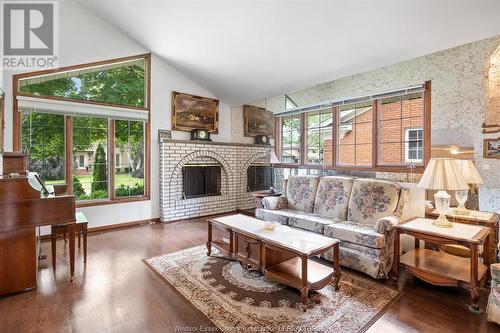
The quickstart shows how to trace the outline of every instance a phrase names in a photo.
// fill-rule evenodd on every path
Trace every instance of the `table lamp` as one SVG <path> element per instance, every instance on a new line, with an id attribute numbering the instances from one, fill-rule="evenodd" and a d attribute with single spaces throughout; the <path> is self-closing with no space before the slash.
<path id="1" fill-rule="evenodd" d="M 483 181 L 472 160 L 457 159 L 456 162 L 467 184 L 476 185 L 483 184 Z M 459 205 L 458 207 L 453 210 L 453 213 L 459 215 L 469 215 L 470 211 L 465 207 L 465 202 L 467 201 L 469 188 L 466 190 L 459 190 L 455 191 L 455 197 Z"/>
<path id="2" fill-rule="evenodd" d="M 449 211 L 451 196 L 445 191 L 450 190 L 456 191 L 463 190 L 468 190 L 468 186 L 463 175 L 454 159 L 448 158 L 432 158 L 429 162 L 419 183 L 418 187 L 424 188 L 430 190 L 437 190 L 434 196 L 436 208 L 439 214 L 439 218 L 433 221 L 433 225 L 440 227 L 451 227 L 454 225 L 449 221 L 448 221 L 445 214 Z"/>

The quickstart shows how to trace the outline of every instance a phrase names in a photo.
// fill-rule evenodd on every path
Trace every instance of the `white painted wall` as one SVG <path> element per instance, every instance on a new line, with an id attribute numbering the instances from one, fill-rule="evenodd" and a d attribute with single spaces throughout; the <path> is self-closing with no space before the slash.
<path id="1" fill-rule="evenodd" d="M 158 128 L 171 129 L 171 94 L 172 90 L 190 93 L 215 98 L 215 96 L 204 89 L 172 68 L 164 61 L 154 55 L 152 57 L 151 108 L 151 200 L 133 203 L 128 203 L 89 207 L 78 209 L 85 213 L 89 220 L 89 227 L 93 227 L 147 219 L 159 217 L 159 161 Z M 59 66 L 66 66 L 110 59 L 146 53 L 150 51 L 73 1 L 62 0 L 59 7 L 60 19 L 59 43 L 60 47 L 59 60 Z M 10 71 L 3 71 L 1 81 L 6 94 L 6 101 L 5 114 L 6 118 L 5 143 L 6 151 L 12 151 L 12 75 L 17 73 Z M 230 108 L 221 101 L 219 120 L 219 135 L 213 135 L 214 141 L 231 141 L 231 121 Z M 177 139 L 185 139 L 189 137 L 189 133 L 175 131 L 172 136 Z"/>

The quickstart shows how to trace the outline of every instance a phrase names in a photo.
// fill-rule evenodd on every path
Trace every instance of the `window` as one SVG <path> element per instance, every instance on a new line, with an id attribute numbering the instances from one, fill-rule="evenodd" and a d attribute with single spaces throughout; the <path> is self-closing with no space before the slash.
<path id="1" fill-rule="evenodd" d="M 13 149 L 26 151 L 30 157 L 29 170 L 38 172 L 47 184 L 66 184 L 69 192 L 73 191 L 79 206 L 144 199 L 149 197 L 148 170 L 149 143 L 147 137 L 149 130 L 149 116 L 150 54 L 96 63 L 62 68 L 57 70 L 38 72 L 13 76 L 14 94 L 14 124 Z"/>
<path id="2" fill-rule="evenodd" d="M 324 164 L 331 165 L 333 156 L 332 151 L 332 124 L 333 117 L 332 108 L 322 110 L 308 113 L 306 116 L 307 124 L 307 147 L 306 164 Z"/>
<path id="3" fill-rule="evenodd" d="M 288 116 L 282 118 L 281 139 L 282 137 L 281 154 L 281 162 L 287 164 L 296 164 L 300 163 L 301 159 L 301 132 L 302 126 L 301 115 L 300 114 L 296 115 Z"/>
<path id="4" fill-rule="evenodd" d="M 419 129 L 406 129 L 405 140 L 406 144 L 405 149 L 405 158 L 406 162 L 422 163 L 423 157 L 423 132 L 421 128 Z"/>
<path id="5" fill-rule="evenodd" d="M 23 151 L 27 153 L 29 157 L 28 167 L 30 171 L 37 172 L 44 181 L 48 184 L 65 184 L 65 117 L 62 115 L 57 115 L 34 112 L 23 113 L 22 118 L 22 124 L 23 138 L 22 136 Z"/>
<path id="6" fill-rule="evenodd" d="M 144 145 L 145 147 L 144 125 L 142 122 L 121 120 L 115 120 L 115 151 L 120 153 L 116 155 L 116 161 L 114 179 L 116 197 L 127 197 L 144 195 Z M 120 154 L 123 156 L 123 160 L 119 163 Z"/>
<path id="7" fill-rule="evenodd" d="M 338 115 L 337 136 L 338 140 L 337 151 L 337 165 L 342 166 L 371 166 L 372 162 L 372 102 L 362 102 L 364 103 L 350 104 L 338 107 Z"/>
<path id="8" fill-rule="evenodd" d="M 47 75 L 31 77 L 19 80 L 19 92 L 42 97 L 59 97 L 67 99 L 80 100 L 138 107 L 145 107 L 145 74 L 146 58 L 141 58 L 128 61 L 96 66 L 91 66 L 81 70 L 69 71 Z"/>
<path id="9" fill-rule="evenodd" d="M 73 136 L 73 146 L 72 150 L 74 155 L 86 154 L 91 157 L 86 164 L 73 165 L 73 192 L 77 200 L 102 199 L 108 199 L 108 118 L 82 117 L 73 117 L 73 126 L 72 130 Z M 81 155 L 80 163 L 82 160 L 83 155 Z"/>
<path id="10" fill-rule="evenodd" d="M 292 109 L 297 107 L 297 104 L 287 95 L 285 95 L 285 110 L 287 110 Z"/>
<path id="11" fill-rule="evenodd" d="M 413 86 L 379 94 L 361 96 L 347 100 L 327 102 L 279 114 L 277 122 L 281 127 L 276 136 L 278 150 L 284 167 L 289 164 L 288 168 L 299 168 L 305 166 L 309 173 L 314 169 L 322 169 L 394 172 L 407 172 L 409 164 L 415 165 L 415 172 L 423 172 L 426 162 L 430 156 L 430 146 L 425 144 L 431 132 L 429 119 L 431 115 L 431 82 L 427 81 L 422 85 Z M 293 101 L 285 94 L 285 104 L 291 107 Z"/>
<path id="12" fill-rule="evenodd" d="M 423 116 L 424 110 L 422 92 L 382 99 L 378 103 L 378 165 L 404 165 L 410 163 L 423 164 Z"/>

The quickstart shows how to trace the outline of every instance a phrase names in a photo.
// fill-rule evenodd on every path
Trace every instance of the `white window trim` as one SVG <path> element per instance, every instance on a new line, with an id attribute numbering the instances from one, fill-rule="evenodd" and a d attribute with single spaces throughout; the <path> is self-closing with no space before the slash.
<path id="1" fill-rule="evenodd" d="M 423 155 L 423 128 L 421 127 L 411 127 L 405 129 L 405 162 L 408 163 L 423 163 L 423 159 L 410 159 L 409 156 L 409 132 L 411 131 L 415 131 L 419 130 L 422 131 L 422 157 Z"/>

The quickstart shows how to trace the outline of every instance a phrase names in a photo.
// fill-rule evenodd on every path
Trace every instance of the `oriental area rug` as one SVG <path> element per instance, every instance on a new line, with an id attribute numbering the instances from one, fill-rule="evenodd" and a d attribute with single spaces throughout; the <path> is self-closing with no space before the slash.
<path id="1" fill-rule="evenodd" d="M 321 290 L 311 292 L 306 312 L 302 311 L 299 291 L 269 280 L 259 272 L 245 269 L 237 262 L 218 257 L 216 251 L 211 257 L 207 257 L 205 245 L 145 260 L 144 261 L 161 279 L 174 288 L 209 319 L 220 332 L 364 332 L 398 296 L 398 291 L 373 280 L 344 270 L 341 277 L 340 290 L 335 291 L 333 286 L 329 285 Z"/>

